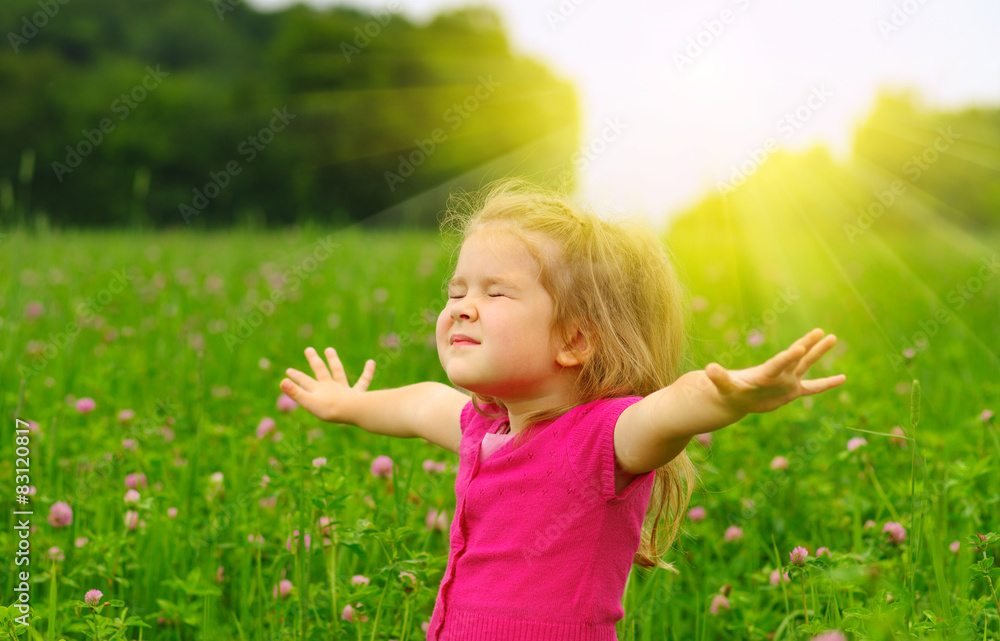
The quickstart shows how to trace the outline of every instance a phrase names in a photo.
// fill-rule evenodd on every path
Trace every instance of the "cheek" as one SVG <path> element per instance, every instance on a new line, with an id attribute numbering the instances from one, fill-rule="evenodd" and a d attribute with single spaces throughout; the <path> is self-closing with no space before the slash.
<path id="1" fill-rule="evenodd" d="M 444 337 L 446 336 L 445 323 L 445 315 L 443 311 L 439 316 L 436 323 L 436 345 L 440 364 L 445 368 L 445 341 Z"/>
<path id="2" fill-rule="evenodd" d="M 436 322 L 436 331 L 438 338 L 447 331 L 447 325 L 449 320 L 449 316 L 447 313 L 447 309 L 445 309 L 440 312 Z"/>

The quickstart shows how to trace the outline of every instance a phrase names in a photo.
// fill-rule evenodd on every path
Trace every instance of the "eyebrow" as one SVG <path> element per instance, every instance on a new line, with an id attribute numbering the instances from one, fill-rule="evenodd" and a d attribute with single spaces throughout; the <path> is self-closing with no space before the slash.
<path id="1" fill-rule="evenodd" d="M 515 289 L 519 289 L 519 286 L 513 281 L 507 278 L 499 276 L 491 276 L 484 279 L 486 285 L 498 284 L 504 286 Z M 465 279 L 459 275 L 451 279 L 447 284 L 448 288 L 454 285 L 465 285 Z"/>

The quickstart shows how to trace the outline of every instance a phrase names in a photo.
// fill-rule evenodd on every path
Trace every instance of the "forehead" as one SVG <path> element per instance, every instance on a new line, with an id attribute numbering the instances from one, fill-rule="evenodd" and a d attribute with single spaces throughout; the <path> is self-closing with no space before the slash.
<path id="1" fill-rule="evenodd" d="M 472 281 L 482 280 L 485 285 L 497 284 L 508 288 L 517 289 L 521 288 L 524 284 L 521 279 L 514 275 L 498 275 L 488 275 L 481 279 L 471 278 Z M 448 286 L 462 286 L 467 284 L 465 279 L 462 275 L 457 275 L 448 281 Z"/>
<path id="2" fill-rule="evenodd" d="M 537 280 L 541 271 L 540 266 L 523 242 L 514 235 L 502 233 L 477 233 L 469 237 L 462 245 L 453 277 L 448 284 L 463 284 L 468 279 L 505 284 L 512 286 L 525 286 Z"/>

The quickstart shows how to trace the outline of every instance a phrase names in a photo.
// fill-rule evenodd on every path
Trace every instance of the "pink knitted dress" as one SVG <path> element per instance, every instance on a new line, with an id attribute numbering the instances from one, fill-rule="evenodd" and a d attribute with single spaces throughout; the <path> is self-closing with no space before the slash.
<path id="1" fill-rule="evenodd" d="M 538 427 L 531 437 L 516 445 L 511 435 L 497 435 L 507 419 L 480 416 L 469 401 L 462 413 L 459 473 L 456 480 L 456 511 L 451 525 L 449 558 L 430 623 L 427 641 L 616 641 L 615 623 L 625 617 L 621 601 L 651 493 L 655 470 L 631 478 L 616 466 L 613 442 L 614 427 L 622 411 L 642 398 L 635 396 L 600 400 L 580 406 Z M 486 405 L 484 411 L 500 414 L 499 406 Z M 617 492 L 615 480 L 628 486 Z"/>

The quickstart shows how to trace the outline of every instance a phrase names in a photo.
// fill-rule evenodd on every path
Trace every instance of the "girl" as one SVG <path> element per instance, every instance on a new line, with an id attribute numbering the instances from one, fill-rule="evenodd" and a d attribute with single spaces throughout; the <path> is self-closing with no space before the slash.
<path id="1" fill-rule="evenodd" d="M 424 382 L 396 389 L 368 391 L 376 363 L 371 359 L 353 388 L 333 347 L 325 349 L 326 364 L 311 347 L 304 351 L 316 378 L 288 368 L 282 391 L 322 420 L 356 425 L 370 432 L 405 438 L 420 437 L 459 455 L 455 511 L 450 532 L 450 553 L 430 623 L 427 641 L 616 641 L 615 623 L 625 616 L 621 603 L 631 564 L 677 570 L 660 559 L 676 537 L 696 479 L 684 448 L 694 436 L 724 428 L 751 412 L 765 412 L 843 384 L 845 375 L 802 381 L 809 367 L 835 344 L 836 338 L 816 328 L 763 364 L 742 370 L 728 370 L 717 364 L 680 375 L 686 348 L 684 293 L 662 243 L 645 226 L 630 221 L 608 222 L 519 181 L 507 180 L 489 189 L 481 201 L 463 203 L 444 222 L 458 227 L 460 250 L 436 330 L 439 359 L 450 382 L 470 395 L 442 383 Z M 667 513 L 665 546 L 659 545 L 657 534 L 662 513 Z"/>

